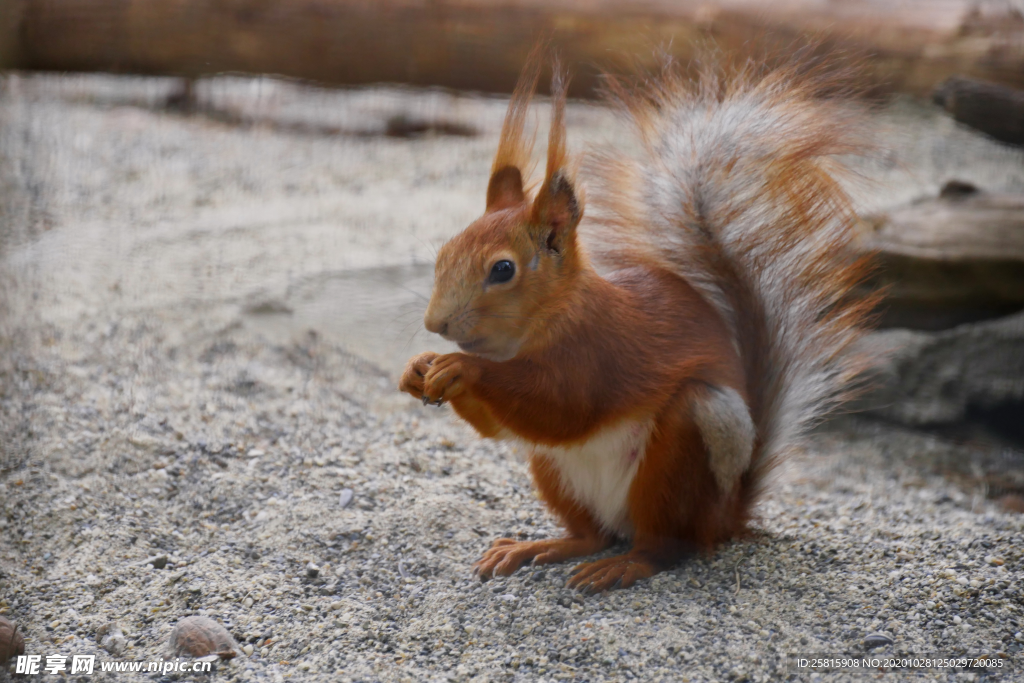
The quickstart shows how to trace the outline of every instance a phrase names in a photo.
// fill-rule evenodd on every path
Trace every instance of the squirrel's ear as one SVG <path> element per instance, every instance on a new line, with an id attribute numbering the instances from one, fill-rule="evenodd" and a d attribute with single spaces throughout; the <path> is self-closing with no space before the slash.
<path id="1" fill-rule="evenodd" d="M 541 232 L 539 236 L 547 248 L 562 255 L 575 242 L 575 229 L 582 216 L 582 210 L 573 185 L 565 175 L 559 172 L 554 175 L 541 190 L 533 205 L 533 222 Z"/>
<path id="2" fill-rule="evenodd" d="M 521 172 L 516 166 L 506 166 L 492 173 L 487 190 L 486 211 L 490 212 L 505 209 L 520 204 L 525 201 L 525 197 Z"/>

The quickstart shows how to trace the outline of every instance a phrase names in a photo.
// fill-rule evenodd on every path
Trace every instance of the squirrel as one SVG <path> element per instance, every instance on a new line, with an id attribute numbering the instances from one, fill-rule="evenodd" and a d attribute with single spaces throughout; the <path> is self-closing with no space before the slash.
<path id="1" fill-rule="evenodd" d="M 565 537 L 531 542 L 499 538 L 472 567 L 482 579 L 509 575 L 528 562 L 539 565 L 597 554 L 623 539 L 632 542 L 627 553 L 575 566 L 568 586 L 592 592 L 627 586 L 673 566 L 693 552 L 710 551 L 730 539 L 746 537 L 769 472 L 815 421 L 844 399 L 869 362 L 849 350 L 862 333 L 876 300 L 858 288 L 871 268 L 868 258 L 854 256 L 854 211 L 838 179 L 844 168 L 838 156 L 861 151 L 859 116 L 826 75 L 800 67 L 728 72 L 724 67 L 703 68 L 694 80 L 670 69 L 642 88 L 628 88 L 613 78 L 609 89 L 639 134 L 643 149 L 628 156 L 603 153 L 591 163 L 594 216 L 583 222 L 584 201 L 565 142 L 566 79 L 556 63 L 552 85 L 552 115 L 545 176 L 534 197 L 525 185 L 532 145 L 523 128 L 541 68 L 529 63 L 511 97 L 488 185 L 485 214 L 439 249 L 434 286 L 424 319 L 426 329 L 458 344 L 461 353 L 423 353 L 409 360 L 398 387 L 427 404 L 448 404 L 484 438 L 512 439 L 528 447 L 531 476 L 541 499 L 566 529 Z"/>

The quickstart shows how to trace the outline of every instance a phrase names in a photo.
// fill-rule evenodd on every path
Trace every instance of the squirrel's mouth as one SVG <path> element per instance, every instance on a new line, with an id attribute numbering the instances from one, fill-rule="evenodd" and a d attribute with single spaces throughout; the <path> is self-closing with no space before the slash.
<path id="1" fill-rule="evenodd" d="M 462 351 L 469 353 L 477 351 L 483 347 L 486 342 L 486 338 L 480 338 L 474 340 L 457 342 L 457 344 Z"/>
<path id="2" fill-rule="evenodd" d="M 518 343 L 505 344 L 497 347 L 494 346 L 493 339 L 483 338 L 461 342 L 456 342 L 460 349 L 464 352 L 473 354 L 482 358 L 496 362 L 503 362 L 511 359 L 516 356 L 519 347 Z"/>

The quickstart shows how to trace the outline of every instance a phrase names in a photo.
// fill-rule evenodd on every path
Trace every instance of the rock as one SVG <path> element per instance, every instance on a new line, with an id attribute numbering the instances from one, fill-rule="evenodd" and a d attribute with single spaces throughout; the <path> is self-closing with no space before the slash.
<path id="1" fill-rule="evenodd" d="M 24 639 L 17 626 L 5 618 L 0 615 L 0 666 L 4 665 L 12 659 L 25 653 Z"/>
<path id="2" fill-rule="evenodd" d="M 247 657 L 251 657 L 254 651 L 254 646 L 251 644 L 246 644 L 242 649 L 244 653 Z"/>
<path id="3" fill-rule="evenodd" d="M 346 508 L 352 501 L 354 497 L 354 493 L 352 489 L 346 488 L 341 490 L 339 500 L 339 504 L 341 508 Z"/>
<path id="4" fill-rule="evenodd" d="M 1012 406 L 1024 398 L 1024 312 L 1000 319 L 960 326 L 953 329 L 932 333 L 903 330 L 887 330 L 870 335 L 859 350 L 883 359 L 869 382 L 872 392 L 861 399 L 859 407 L 882 417 L 913 426 L 961 423 L 972 409 L 999 411 L 1001 406 Z"/>
<path id="5" fill-rule="evenodd" d="M 314 562 L 309 562 L 306 567 L 305 573 L 308 578 L 313 579 L 317 578 L 320 573 L 320 569 Z"/>
<path id="6" fill-rule="evenodd" d="M 154 569 L 160 570 L 166 567 L 169 559 L 167 555 L 161 555 L 147 558 L 143 564 L 152 565 Z"/>
<path id="7" fill-rule="evenodd" d="M 231 659 L 242 652 L 237 643 L 222 625 L 207 617 L 193 616 L 181 620 L 173 629 L 169 641 L 170 657 L 180 657 L 185 656 L 197 658 L 215 655 L 222 659 Z"/>
<path id="8" fill-rule="evenodd" d="M 894 642 L 891 636 L 882 632 L 877 632 L 866 635 L 863 640 L 863 644 L 865 648 L 870 649 L 890 645 Z"/>
<path id="9" fill-rule="evenodd" d="M 97 631 L 97 637 L 101 647 L 108 651 L 112 655 L 117 656 L 121 655 L 127 647 L 127 640 L 123 633 L 117 624 L 109 622 L 100 627 Z"/>

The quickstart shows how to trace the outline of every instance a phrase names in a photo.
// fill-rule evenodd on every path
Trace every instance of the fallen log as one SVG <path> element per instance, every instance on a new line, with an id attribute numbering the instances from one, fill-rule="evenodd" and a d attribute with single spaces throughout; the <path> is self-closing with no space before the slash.
<path id="1" fill-rule="evenodd" d="M 949 75 L 961 73 L 1012 85 L 1024 85 L 1024 21 L 1009 8 L 1001 16 L 982 15 L 969 0 L 890 2 L 868 0 L 828 3 L 812 0 L 768 3 L 751 0 L 652 0 L 624 3 L 607 0 L 42 0 L 7 0 L 0 4 L 0 66 L 26 70 L 97 71 L 194 77 L 223 72 L 267 73 L 339 85 L 393 82 L 503 93 L 512 89 L 528 51 L 539 37 L 547 37 L 575 74 L 572 95 L 593 95 L 602 69 L 621 70 L 623 59 L 636 57 L 639 67 L 656 68 L 658 48 L 686 63 L 699 45 L 712 41 L 725 51 L 743 53 L 752 44 L 771 43 L 786 51 L 815 40 L 822 49 L 858 55 L 875 83 L 890 89 L 926 94 Z"/>
<path id="2" fill-rule="evenodd" d="M 937 330 L 1024 310 L 1024 195 L 983 193 L 967 183 L 954 182 L 947 184 L 939 198 L 923 200 L 879 216 L 866 218 L 862 223 L 862 248 L 877 255 L 878 270 L 875 284 L 887 289 L 881 321 L 883 326 Z"/>

